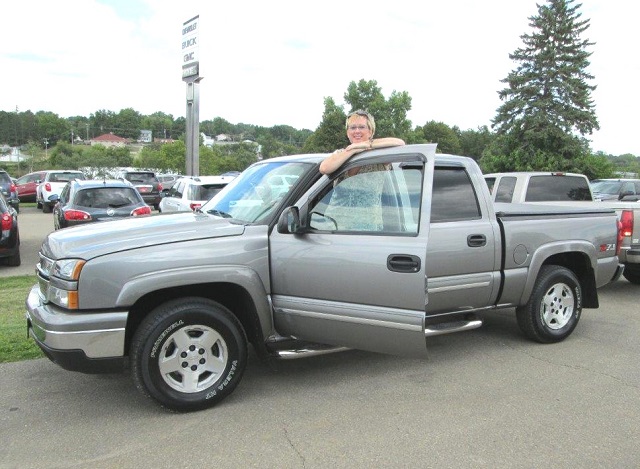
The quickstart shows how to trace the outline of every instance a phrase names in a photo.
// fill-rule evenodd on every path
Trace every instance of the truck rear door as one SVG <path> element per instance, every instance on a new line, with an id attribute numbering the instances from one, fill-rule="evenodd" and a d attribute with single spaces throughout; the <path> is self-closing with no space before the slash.
<path id="1" fill-rule="evenodd" d="M 401 149 L 378 159 L 357 160 L 350 164 L 336 177 L 330 180 L 323 178 L 299 202 L 301 217 L 309 225 L 305 234 L 272 233 L 270 240 L 272 297 L 275 327 L 279 333 L 315 342 L 379 352 L 418 355 L 426 353 L 424 330 L 426 295 L 425 263 L 429 233 L 428 224 L 428 210 L 420 210 L 421 204 L 430 197 L 422 189 L 432 184 L 435 145 L 423 145 L 420 153 L 402 154 Z"/>

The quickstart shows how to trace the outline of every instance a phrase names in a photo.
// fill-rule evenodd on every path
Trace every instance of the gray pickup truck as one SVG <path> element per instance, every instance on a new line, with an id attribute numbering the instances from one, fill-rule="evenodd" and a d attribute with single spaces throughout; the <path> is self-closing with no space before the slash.
<path id="1" fill-rule="evenodd" d="M 247 362 L 248 344 L 261 356 L 287 359 L 351 349 L 425 356 L 428 337 L 476 328 L 482 324 L 482 312 L 514 306 L 518 324 L 526 337 L 542 343 L 560 342 L 572 333 L 584 308 L 598 308 L 598 288 L 616 279 L 621 270 L 616 252 L 618 232 L 615 211 L 595 208 L 578 209 L 512 204 L 493 204 L 479 167 L 471 158 L 436 154 L 434 145 L 410 145 L 360 153 L 329 177 L 320 175 L 318 167 L 325 154 L 278 157 L 253 164 L 195 213 L 161 214 L 151 217 L 80 226 L 52 232 L 43 243 L 37 268 L 38 281 L 26 299 L 28 331 L 49 358 L 64 368 L 90 373 L 129 369 L 139 391 L 173 410 L 195 410 L 213 405 L 231 393 L 240 381 Z"/>

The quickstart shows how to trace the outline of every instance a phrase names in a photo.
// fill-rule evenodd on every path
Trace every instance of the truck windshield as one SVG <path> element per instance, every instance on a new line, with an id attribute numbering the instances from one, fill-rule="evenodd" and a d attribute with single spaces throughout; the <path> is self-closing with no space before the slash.
<path id="1" fill-rule="evenodd" d="M 212 215 L 228 218 L 232 218 L 245 223 L 254 223 L 262 221 L 269 217 L 279 204 L 292 190 L 308 171 L 315 170 L 315 164 L 296 162 L 265 162 L 248 168 L 205 204 L 201 207 L 201 211 Z"/>

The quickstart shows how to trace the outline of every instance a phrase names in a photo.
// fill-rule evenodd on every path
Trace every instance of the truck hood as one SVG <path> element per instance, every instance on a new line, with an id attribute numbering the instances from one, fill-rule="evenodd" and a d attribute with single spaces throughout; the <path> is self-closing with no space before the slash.
<path id="1" fill-rule="evenodd" d="M 68 258 L 81 258 L 86 260 L 107 254 L 150 246 L 184 242 L 199 239 L 242 235 L 245 229 L 243 225 L 230 223 L 228 220 L 201 213 L 188 212 L 139 218 L 131 218 L 100 223 L 95 223 L 62 229 L 49 234 L 42 245 L 42 253 L 51 259 Z M 171 247 L 167 245 L 167 255 L 171 254 Z"/>

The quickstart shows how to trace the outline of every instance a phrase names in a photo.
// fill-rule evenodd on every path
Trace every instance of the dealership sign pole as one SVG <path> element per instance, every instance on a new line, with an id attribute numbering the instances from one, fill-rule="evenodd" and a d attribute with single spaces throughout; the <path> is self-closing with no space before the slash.
<path id="1" fill-rule="evenodd" d="M 193 176 L 199 176 L 199 82 L 203 79 L 199 75 L 199 15 L 183 23 L 181 41 L 182 67 L 182 78 L 186 83 L 186 175 Z"/>

